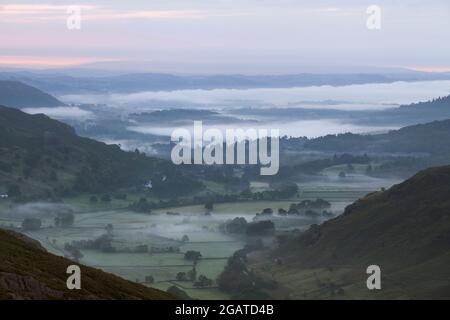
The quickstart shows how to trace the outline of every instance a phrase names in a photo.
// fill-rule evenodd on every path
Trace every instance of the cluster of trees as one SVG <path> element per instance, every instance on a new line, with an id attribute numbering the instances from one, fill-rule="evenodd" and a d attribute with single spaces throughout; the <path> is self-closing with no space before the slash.
<path id="1" fill-rule="evenodd" d="M 108 203 L 112 201 L 112 198 L 110 194 L 104 194 L 99 197 L 92 195 L 89 200 L 92 204 L 98 203 L 100 199 L 101 202 Z M 127 196 L 126 194 L 118 194 L 113 196 L 116 199 L 126 200 Z"/>
<path id="2" fill-rule="evenodd" d="M 260 221 L 252 222 L 247 224 L 246 233 L 247 235 L 252 236 L 260 236 L 272 234 L 275 230 L 275 226 L 273 222 L 269 220 L 263 220 L 265 221 Z"/>
<path id="3" fill-rule="evenodd" d="M 226 233 L 237 234 L 245 234 L 247 228 L 247 224 L 248 224 L 245 218 L 241 217 L 237 217 L 220 225 L 220 229 L 224 232 Z"/>
<path id="4" fill-rule="evenodd" d="M 179 281 L 195 281 L 197 278 L 197 273 L 195 265 L 192 269 L 187 272 L 178 272 L 176 276 L 176 280 Z"/>
<path id="5" fill-rule="evenodd" d="M 133 203 L 129 205 L 129 209 L 136 212 L 141 213 L 151 213 L 153 208 L 157 207 L 156 206 L 156 204 L 152 202 L 147 202 L 149 201 L 145 198 L 140 198 L 139 201 Z"/>
<path id="6" fill-rule="evenodd" d="M 180 248 L 175 246 L 161 247 L 154 247 L 154 246 L 150 248 L 150 253 L 154 254 L 161 253 L 176 253 L 180 252 Z"/>
<path id="7" fill-rule="evenodd" d="M 192 269 L 187 272 L 178 272 L 176 276 L 176 280 L 179 281 L 190 281 L 194 282 L 192 286 L 199 288 L 209 287 L 213 285 L 214 281 L 204 275 L 199 275 L 197 279 L 197 274 L 195 266 Z"/>
<path id="8" fill-rule="evenodd" d="M 70 245 L 78 249 L 85 249 L 98 250 L 107 253 L 123 252 L 132 253 L 149 253 L 147 252 L 156 253 L 167 252 L 174 253 L 179 252 L 179 248 L 176 247 L 158 248 L 153 247 L 149 248 L 149 246 L 145 244 L 139 244 L 135 246 L 131 247 L 122 247 L 118 249 L 112 245 L 113 237 L 113 224 L 108 224 L 105 228 L 106 233 L 93 240 L 81 240 L 73 241 Z"/>
<path id="9" fill-rule="evenodd" d="M 323 199 L 319 198 L 315 200 L 304 200 L 298 203 L 292 203 L 287 211 L 282 208 L 278 209 L 278 214 L 283 215 L 288 215 L 293 214 L 298 215 L 303 214 L 307 215 L 309 214 L 313 215 L 317 211 L 325 211 L 331 207 L 331 203 Z"/>
<path id="10" fill-rule="evenodd" d="M 240 194 L 240 196 L 245 199 L 260 200 L 280 200 L 289 199 L 298 196 L 299 189 L 297 183 L 286 182 L 276 189 L 274 190 L 264 190 L 266 191 L 252 193 L 250 189 L 243 190 Z"/>
<path id="11" fill-rule="evenodd" d="M 371 161 L 367 154 L 361 155 L 354 155 L 345 153 L 340 155 L 336 154 L 331 158 L 312 160 L 298 164 L 290 166 L 282 166 L 278 175 L 277 176 L 278 179 L 288 179 L 293 176 L 300 174 L 298 173 L 305 174 L 314 175 L 327 168 L 333 166 L 339 165 L 360 164 L 369 164 Z"/>
<path id="12" fill-rule="evenodd" d="M 220 229 L 224 232 L 228 233 L 245 235 L 252 236 L 261 236 L 268 235 L 272 234 L 275 230 L 275 226 L 273 222 L 269 220 L 257 221 L 248 223 L 245 218 L 241 217 L 237 217 L 233 219 L 228 221 L 227 221 L 220 225 Z"/>
<path id="13" fill-rule="evenodd" d="M 202 258 L 202 254 L 198 251 L 190 250 L 184 253 L 184 259 L 195 262 Z"/>
<path id="14" fill-rule="evenodd" d="M 82 240 L 72 241 L 71 245 L 79 249 L 90 249 L 99 250 L 106 253 L 112 253 L 116 252 L 116 248 L 112 246 L 112 241 L 113 239 L 111 235 L 111 234 L 106 233 L 108 234 L 104 234 L 93 240 Z"/>
<path id="15" fill-rule="evenodd" d="M 195 196 L 191 198 L 177 199 L 174 198 L 170 199 L 160 200 L 157 202 L 153 201 L 149 201 L 143 197 L 129 205 L 129 209 L 136 212 L 143 213 L 151 213 L 155 209 L 168 208 L 177 206 L 190 205 L 203 205 L 206 211 L 209 212 L 214 209 L 214 203 L 227 203 L 239 201 L 240 197 L 236 194 L 208 194 L 210 195 L 199 196 Z M 179 215 L 179 213 L 173 212 L 167 212 L 166 215 Z"/>
<path id="16" fill-rule="evenodd" d="M 66 257 L 70 258 L 77 262 L 83 257 L 83 255 L 80 250 L 79 248 L 72 244 L 68 243 L 66 243 L 64 247 L 65 253 L 66 253 Z"/>
<path id="17" fill-rule="evenodd" d="M 55 218 L 54 219 L 54 223 L 56 227 L 69 227 L 73 225 L 74 223 L 75 218 L 74 213 L 70 210 L 71 211 L 63 212 L 59 212 Z"/>
<path id="18" fill-rule="evenodd" d="M 249 246 L 245 248 L 237 251 L 230 257 L 224 270 L 217 279 L 217 282 L 219 289 L 225 292 L 231 293 L 233 299 L 268 299 L 269 297 L 264 291 L 264 289 L 274 289 L 278 284 L 274 281 L 265 280 L 257 275 L 251 270 L 247 268 L 246 264 L 247 260 L 246 255 L 252 250 Z"/>
<path id="19" fill-rule="evenodd" d="M 204 275 L 200 275 L 197 280 L 197 281 L 194 282 L 193 286 L 199 288 L 209 287 L 213 285 L 214 283 L 214 281 L 213 280 L 209 278 Z"/>

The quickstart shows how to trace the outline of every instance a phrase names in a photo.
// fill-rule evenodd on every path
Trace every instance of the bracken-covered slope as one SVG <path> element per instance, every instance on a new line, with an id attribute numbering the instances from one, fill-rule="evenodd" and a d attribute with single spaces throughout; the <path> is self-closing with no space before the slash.
<path id="1" fill-rule="evenodd" d="M 315 225 L 301 235 L 281 244 L 275 253 L 276 257 L 281 258 L 286 268 L 299 270 L 325 268 L 332 270 L 339 269 L 357 270 L 364 278 L 366 267 L 373 264 L 381 266 L 385 279 L 389 279 L 391 286 L 387 285 L 379 296 L 402 298 L 450 298 L 450 166 L 426 169 L 400 184 L 396 185 L 384 192 L 373 193 L 347 207 L 342 215 L 319 226 Z"/>
<path id="2" fill-rule="evenodd" d="M 93 268 L 80 265 L 81 269 L 81 290 L 67 290 L 66 282 L 68 275 L 66 271 L 68 266 L 76 263 L 62 257 L 56 256 L 45 251 L 38 242 L 17 233 L 0 229 L 0 299 L 37 299 L 41 300 L 52 299 L 152 299 L 152 300 L 173 298 L 170 294 L 122 279 L 116 276 Z"/>

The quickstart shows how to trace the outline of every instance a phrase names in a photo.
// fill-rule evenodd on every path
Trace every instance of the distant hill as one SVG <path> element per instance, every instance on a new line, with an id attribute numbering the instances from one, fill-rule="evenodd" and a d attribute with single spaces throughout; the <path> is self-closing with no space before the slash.
<path id="1" fill-rule="evenodd" d="M 199 188 L 201 184 L 191 179 L 169 161 L 148 157 L 144 154 L 137 152 L 124 152 L 116 145 L 109 145 L 87 138 L 83 138 L 76 135 L 72 127 L 41 114 L 33 115 L 27 114 L 19 110 L 0 106 L 0 180 L 0 192 L 7 192 L 12 196 L 28 198 L 72 195 L 81 192 L 108 192 L 123 188 L 138 188 L 153 179 L 153 192 L 159 196 L 175 196 L 193 191 Z"/>
<path id="2" fill-rule="evenodd" d="M 68 290 L 66 286 L 67 277 L 66 270 L 69 265 L 79 264 L 62 257 L 56 256 L 45 251 L 38 242 L 17 233 L 0 229 L 0 300 L 7 299 L 36 299 L 40 300 L 69 299 L 144 299 L 149 300 L 172 299 L 171 295 L 155 289 L 148 288 L 142 285 L 128 281 L 111 274 L 89 267 L 81 265 L 81 290 Z"/>
<path id="3" fill-rule="evenodd" d="M 328 135 L 306 141 L 303 145 L 306 149 L 321 151 L 352 152 L 396 152 L 442 154 L 450 154 L 450 146 L 447 142 L 450 138 L 450 120 L 442 120 L 428 123 L 409 126 L 383 134 L 366 135 L 349 133 L 333 135 Z"/>
<path id="4" fill-rule="evenodd" d="M 0 80 L 0 105 L 3 105 L 16 108 L 48 107 L 55 107 L 64 105 L 65 104 L 58 100 L 54 97 L 34 87 L 28 85 L 21 82 L 15 81 L 4 81 Z"/>
<path id="5" fill-rule="evenodd" d="M 136 113 L 130 115 L 130 118 L 139 122 L 148 124 L 153 123 L 159 125 L 163 124 L 182 125 L 192 125 L 192 121 L 204 121 L 208 124 L 212 124 L 216 123 L 220 124 L 227 123 L 252 122 L 252 120 L 242 120 L 235 117 L 223 115 L 215 111 L 206 110 L 184 109 L 172 109 L 168 110 L 159 110 L 150 112 Z"/>
<path id="6" fill-rule="evenodd" d="M 398 108 L 388 109 L 381 111 L 374 112 L 369 118 L 368 123 L 374 124 L 378 123 L 386 125 L 395 123 L 405 125 L 430 122 L 436 120 L 450 119 L 450 96 L 445 96 L 427 101 L 409 104 L 410 105 L 403 105 Z"/>
<path id="7" fill-rule="evenodd" d="M 347 207 L 342 215 L 319 226 L 314 225 L 307 231 L 292 239 L 282 243 L 273 255 L 282 260 L 285 271 L 294 270 L 300 275 L 302 271 L 323 269 L 328 270 L 327 277 L 332 278 L 335 286 L 342 288 L 342 293 L 349 292 L 343 298 L 357 297 L 359 293 L 362 297 L 415 298 L 450 298 L 450 221 L 450 165 L 424 170 L 402 183 L 393 187 L 386 191 L 373 193 Z M 373 263 L 382 267 L 383 289 L 377 293 L 371 293 L 365 287 L 365 268 Z M 301 287 L 301 281 L 299 277 L 296 283 Z M 319 291 L 312 295 L 320 296 Z"/>
<path id="8" fill-rule="evenodd" d="M 73 76 L 70 72 L 66 74 L 62 71 L 45 73 L 27 72 L 0 72 L 0 79 L 11 80 L 17 80 L 39 88 L 47 92 L 63 94 L 69 94 L 93 92 L 121 92 L 126 93 L 144 91 L 197 89 L 223 89 L 227 88 L 234 89 L 263 88 L 286 88 L 327 85 L 338 86 L 357 84 L 378 83 L 391 83 L 397 81 L 420 81 L 446 79 L 450 79 L 450 73 L 437 74 L 414 72 L 386 74 L 369 73 L 325 74 L 315 74 L 309 73 L 281 75 L 243 75 L 239 74 L 231 75 L 176 75 L 160 73 L 135 73 L 115 75 L 107 72 L 92 71 L 77 73 Z"/>

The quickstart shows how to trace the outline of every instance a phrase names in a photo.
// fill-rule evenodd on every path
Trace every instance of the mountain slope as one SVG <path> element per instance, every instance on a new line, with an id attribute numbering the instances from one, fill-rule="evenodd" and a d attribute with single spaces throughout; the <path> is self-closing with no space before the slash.
<path id="1" fill-rule="evenodd" d="M 71 127 L 41 114 L 35 115 L 30 115 L 15 109 L 0 106 L 0 178 L 0 192 L 7 192 L 1 188 L 13 189 L 18 196 L 62 196 L 80 192 L 101 192 L 112 191 L 122 188 L 132 188 L 139 187 L 151 179 L 159 181 L 158 177 L 165 176 L 164 184 L 154 190 L 162 196 L 169 194 L 176 195 L 180 193 L 194 190 L 200 186 L 194 181 L 190 179 L 171 163 L 163 160 L 148 157 L 141 153 L 135 152 L 124 152 L 116 145 L 109 145 L 90 139 L 77 136 Z"/>
<path id="2" fill-rule="evenodd" d="M 47 253 L 37 242 L 22 235 L 0 229 L 0 276 L 0 299 L 121 299 L 172 299 L 171 295 L 158 290 L 149 288 L 120 278 L 114 275 L 89 267 L 81 266 L 81 290 L 68 290 L 66 286 L 67 275 L 66 271 L 68 266 L 75 263 L 64 258 Z"/>
<path id="3" fill-rule="evenodd" d="M 450 154 L 450 147 L 447 142 L 450 138 L 450 120 L 443 120 L 408 126 L 397 130 L 393 130 L 383 134 L 366 135 L 349 133 L 334 135 L 328 135 L 310 140 L 305 142 L 304 147 L 310 150 L 345 152 L 404 152 L 411 153 L 415 152 L 420 153 L 441 154 Z M 450 99 L 449 101 L 449 111 L 450 109 Z"/>
<path id="4" fill-rule="evenodd" d="M 370 293 L 365 287 L 365 267 L 374 264 L 381 266 L 385 287 L 373 297 L 406 298 L 450 298 L 450 223 L 450 165 L 424 170 L 402 183 L 393 187 L 387 191 L 373 193 L 347 207 L 342 215 L 319 226 L 314 226 L 299 236 L 282 243 L 272 254 L 279 259 L 282 259 L 286 269 L 297 270 L 299 275 L 305 270 L 334 270 L 327 275 L 332 278 L 334 272 L 335 282 L 350 292 L 357 292 L 364 297 Z"/>
<path id="5" fill-rule="evenodd" d="M 371 194 L 347 207 L 342 215 L 325 223 L 319 227 L 313 228 L 288 245 L 290 250 L 294 250 L 296 259 L 306 265 L 318 265 L 326 263 L 365 263 L 371 261 L 385 262 L 393 268 L 409 264 L 422 262 L 430 258 L 450 251 L 450 184 L 450 166 L 427 169 L 419 173 L 413 177 L 385 192 L 379 192 Z"/>
<path id="6" fill-rule="evenodd" d="M 65 105 L 63 103 L 52 96 L 36 88 L 20 82 L 16 81 L 0 80 L 0 105 L 2 105 L 19 108 L 44 107 L 55 107 Z"/>

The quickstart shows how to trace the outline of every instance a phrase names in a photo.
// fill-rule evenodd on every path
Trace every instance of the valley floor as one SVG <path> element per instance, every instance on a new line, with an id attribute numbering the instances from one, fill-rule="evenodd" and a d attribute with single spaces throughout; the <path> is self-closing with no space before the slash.
<path id="1" fill-rule="evenodd" d="M 114 236 L 113 245 L 118 252 L 109 253 L 98 250 L 82 249 L 80 262 L 118 275 L 126 279 L 164 290 L 174 285 L 182 289 L 191 297 L 201 299 L 229 299 L 229 295 L 219 290 L 216 284 L 205 288 L 195 288 L 192 281 L 176 281 L 176 275 L 180 272 L 188 272 L 193 269 L 193 262 L 184 259 L 184 253 L 189 250 L 200 251 L 202 255 L 196 266 L 197 275 L 204 275 L 211 279 L 215 280 L 225 268 L 228 258 L 235 252 L 245 246 L 246 242 L 244 238 L 223 233 L 219 229 L 219 224 L 237 217 L 244 217 L 248 222 L 252 221 L 256 214 L 266 208 L 272 208 L 275 212 L 273 218 L 277 232 L 306 229 L 313 223 L 319 222 L 303 217 L 283 217 L 276 214 L 278 208 L 288 209 L 290 204 L 301 200 L 323 198 L 331 203 L 330 211 L 336 214 L 341 213 L 346 206 L 372 190 L 362 189 L 360 185 L 350 183 L 342 188 L 335 184 L 301 186 L 302 190 L 298 198 L 280 201 L 256 201 L 216 204 L 211 216 L 205 216 L 205 207 L 199 205 L 159 209 L 150 214 L 134 213 L 124 207 L 126 203 L 101 204 L 91 205 L 87 196 L 65 201 L 75 208 L 75 221 L 73 226 L 64 228 L 54 226 L 54 214 L 44 212 L 39 213 L 43 226 L 37 231 L 25 231 L 24 233 L 40 242 L 49 252 L 59 255 L 66 255 L 65 245 L 74 241 L 96 239 L 105 233 L 105 227 L 112 223 Z M 314 289 L 313 285 L 306 291 L 302 289 L 303 283 L 295 279 L 303 279 L 305 272 L 294 275 L 284 274 L 282 269 L 270 262 L 259 265 L 258 258 L 251 262 L 258 271 L 270 274 L 272 269 L 277 272 L 274 275 L 280 283 L 290 283 L 291 287 L 287 286 L 273 294 L 277 298 L 302 298 L 304 294 Z M 20 215 L 11 215 L 9 205 L 3 203 L 0 212 L 0 226 L 19 230 L 23 219 Z M 151 248 L 177 248 L 177 252 L 149 253 L 133 252 L 135 248 L 144 245 Z M 265 189 L 265 185 L 256 183 L 252 187 Z M 188 237 L 189 241 L 181 241 L 184 235 Z M 155 282 L 149 282 L 147 277 L 152 277 Z M 168 215 L 167 212 L 174 212 L 176 215 Z M 311 271 L 309 277 L 315 272 Z"/>

